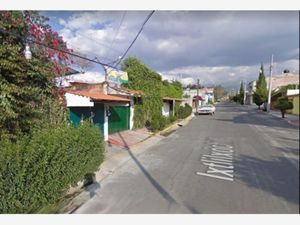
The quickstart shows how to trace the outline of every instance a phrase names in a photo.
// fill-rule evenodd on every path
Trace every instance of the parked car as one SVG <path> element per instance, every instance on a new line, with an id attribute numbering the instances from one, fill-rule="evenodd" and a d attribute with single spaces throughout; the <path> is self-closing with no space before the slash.
<path id="1" fill-rule="evenodd" d="M 200 106 L 197 111 L 198 116 L 200 114 L 208 114 L 213 115 L 215 112 L 215 106 L 211 105 L 203 105 L 205 106 Z"/>

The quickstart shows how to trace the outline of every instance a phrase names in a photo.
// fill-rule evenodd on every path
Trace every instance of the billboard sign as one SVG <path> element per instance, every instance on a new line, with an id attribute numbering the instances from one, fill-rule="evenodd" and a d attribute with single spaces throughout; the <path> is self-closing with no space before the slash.
<path id="1" fill-rule="evenodd" d="M 120 83 L 128 83 L 128 76 L 127 72 L 122 71 L 113 69 L 112 68 L 108 68 L 107 71 L 107 79 L 109 82 Z"/>

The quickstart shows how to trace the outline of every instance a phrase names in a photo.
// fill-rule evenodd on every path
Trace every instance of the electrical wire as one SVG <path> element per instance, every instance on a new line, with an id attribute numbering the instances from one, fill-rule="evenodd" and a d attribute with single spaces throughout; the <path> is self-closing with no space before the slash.
<path id="1" fill-rule="evenodd" d="M 96 60 L 81 56 L 77 54 L 69 52 L 69 51 L 62 50 L 45 44 L 31 39 L 25 38 L 15 33 L 1 29 L 0 28 L 0 32 L 8 34 L 19 38 L 23 40 L 28 42 L 37 44 L 53 50 L 55 50 L 69 55 L 83 59 L 91 62 L 99 64 L 103 66 L 106 66 L 117 69 L 116 68 L 116 67 L 110 64 L 105 63 L 101 62 L 98 60 Z"/>
<path id="2" fill-rule="evenodd" d="M 135 42 L 142 31 L 145 25 L 154 13 L 156 11 L 154 10 L 152 11 L 151 11 L 149 15 L 146 18 L 137 34 L 129 46 L 124 53 L 117 61 L 114 65 L 116 67 L 117 67 L 126 55 Z"/>
<path id="3" fill-rule="evenodd" d="M 111 50 L 119 54 L 120 52 L 121 54 L 121 52 L 113 48 L 106 44 L 100 42 L 95 39 L 80 33 L 76 33 L 76 35 L 83 37 L 92 41 L 96 44 L 103 47 L 103 46 L 110 49 Z"/>
<path id="4" fill-rule="evenodd" d="M 127 12 L 125 10 L 122 16 L 121 20 L 117 29 L 117 33 L 116 31 L 114 38 L 113 37 L 112 41 L 110 45 L 110 48 L 112 48 L 112 46 L 113 46 L 116 39 L 119 33 L 120 29 L 122 25 Z"/>

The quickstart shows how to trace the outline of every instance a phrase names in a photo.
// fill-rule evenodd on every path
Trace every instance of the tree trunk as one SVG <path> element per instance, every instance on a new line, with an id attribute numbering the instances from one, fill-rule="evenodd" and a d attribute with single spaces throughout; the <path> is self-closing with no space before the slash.
<path id="1" fill-rule="evenodd" d="M 282 118 L 285 118 L 285 110 L 281 110 Z"/>

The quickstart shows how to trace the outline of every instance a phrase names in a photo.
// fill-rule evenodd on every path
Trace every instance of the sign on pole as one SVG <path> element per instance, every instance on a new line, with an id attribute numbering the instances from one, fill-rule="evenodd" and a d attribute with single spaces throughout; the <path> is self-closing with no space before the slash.
<path id="1" fill-rule="evenodd" d="M 108 68 L 107 71 L 107 79 L 109 82 L 120 83 L 128 83 L 128 76 L 127 72 L 123 71 L 116 70 L 111 68 Z"/>

